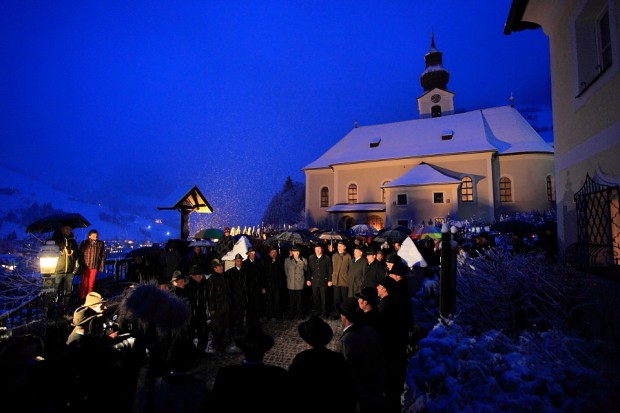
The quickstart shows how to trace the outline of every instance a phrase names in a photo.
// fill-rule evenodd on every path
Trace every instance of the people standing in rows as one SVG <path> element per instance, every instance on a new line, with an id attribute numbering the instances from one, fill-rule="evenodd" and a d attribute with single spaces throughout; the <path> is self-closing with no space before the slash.
<path id="1" fill-rule="evenodd" d="M 353 250 L 353 256 L 348 273 L 348 281 L 349 285 L 348 292 L 348 297 L 353 297 L 361 291 L 364 278 L 368 265 L 367 261 L 364 257 L 364 247 L 360 245 L 356 245 Z"/>
<path id="2" fill-rule="evenodd" d="M 367 287 L 376 288 L 380 280 L 386 276 L 385 267 L 376 259 L 377 253 L 373 247 L 366 249 L 365 255 L 368 265 L 364 274 L 364 278 L 362 284 L 362 288 Z"/>
<path id="3" fill-rule="evenodd" d="M 160 272 L 158 279 L 158 283 L 161 285 L 165 285 L 169 284 L 175 270 L 183 270 L 183 258 L 177 247 L 175 240 L 169 239 L 166 244 L 165 249 L 160 254 L 159 260 Z"/>
<path id="4" fill-rule="evenodd" d="M 339 241 L 336 246 L 337 251 L 331 256 L 332 262 L 332 279 L 333 297 L 334 313 L 332 314 L 334 319 L 338 319 L 340 317 L 334 307 L 348 297 L 348 273 L 351 262 L 351 256 L 346 250 L 346 246 L 343 241 Z"/>
<path id="5" fill-rule="evenodd" d="M 342 353 L 327 348 L 333 337 L 333 330 L 329 324 L 316 316 L 312 316 L 306 321 L 299 324 L 298 329 L 299 335 L 306 344 L 306 349 L 296 354 L 287 370 L 296 411 L 303 413 L 327 412 L 350 413 L 355 411 L 356 402 L 355 389 L 351 370 Z M 331 383 L 337 383 L 337 390 L 333 391 L 327 389 L 315 391 L 308 390 L 316 388 L 317 384 L 323 382 L 327 377 Z"/>
<path id="6" fill-rule="evenodd" d="M 408 333 L 406 325 L 405 316 L 394 294 L 396 289 L 396 281 L 392 278 L 388 276 L 381 280 L 377 288 L 377 294 L 380 300 L 378 306 L 381 323 L 382 342 L 385 352 L 387 364 L 386 387 L 386 412 L 395 413 L 400 412 L 400 397 L 404 389 L 404 385 L 407 362 L 407 347 Z"/>
<path id="7" fill-rule="evenodd" d="M 79 299 L 84 300 L 88 294 L 94 290 L 97 273 L 104 271 L 106 252 L 104 242 L 98 239 L 98 231 L 93 229 L 88 232 L 87 239 L 81 242 L 79 248 L 79 256 L 78 260 L 79 264 L 81 277 L 79 287 Z"/>
<path id="8" fill-rule="evenodd" d="M 185 292 L 190 308 L 191 312 L 189 330 L 191 339 L 196 340 L 196 347 L 202 351 L 208 352 L 208 346 L 211 320 L 210 319 L 208 304 L 209 291 L 206 279 L 201 267 L 199 265 L 195 265 L 189 270 L 190 278 L 185 287 Z"/>
<path id="9" fill-rule="evenodd" d="M 301 257 L 299 246 L 292 246 L 290 251 L 291 255 L 284 260 L 284 269 L 286 277 L 286 283 L 288 294 L 288 299 L 287 318 L 291 320 L 295 319 L 302 320 L 302 305 L 304 284 L 308 267 L 308 263 L 305 257 Z"/>
<path id="10" fill-rule="evenodd" d="M 295 411 L 295 407 L 290 405 L 290 390 L 287 370 L 282 367 L 265 364 L 264 355 L 274 346 L 274 340 L 272 336 L 265 334 L 259 324 L 253 324 L 245 335 L 237 340 L 236 344 L 243 352 L 244 359 L 242 363 L 220 367 L 214 381 L 212 394 L 213 402 L 209 411 L 214 413 L 227 412 L 248 412 L 252 411 L 281 413 Z"/>
<path id="11" fill-rule="evenodd" d="M 385 398 L 386 362 L 379 334 L 374 328 L 363 324 L 361 318 L 362 313 L 359 307 L 357 298 L 349 297 L 337 306 L 343 331 L 339 341 L 339 350 L 344 356 L 352 371 L 353 381 L 355 388 L 358 407 L 356 411 L 363 413 L 377 413 L 384 412 L 385 404 Z"/>
<path id="12" fill-rule="evenodd" d="M 308 268 L 306 285 L 312 288 L 313 314 L 320 315 L 324 317 L 328 317 L 327 293 L 328 287 L 332 287 L 332 261 L 328 256 L 324 254 L 322 245 L 318 244 L 314 246 L 314 253 L 308 259 Z"/>
<path id="13" fill-rule="evenodd" d="M 264 316 L 264 308 L 263 304 L 266 291 L 264 275 L 264 270 L 261 261 L 257 259 L 255 250 L 253 247 L 249 247 L 247 251 L 247 258 L 241 263 L 246 272 L 246 278 L 248 305 L 246 315 L 247 325 L 248 327 L 259 322 L 260 318 Z"/>
<path id="14" fill-rule="evenodd" d="M 225 227 L 223 231 L 223 236 L 218 240 L 214 249 L 215 258 L 219 259 L 221 260 L 223 256 L 233 249 L 235 242 L 234 238 L 231 234 L 231 230 L 229 227 Z"/>
<path id="15" fill-rule="evenodd" d="M 264 305 L 265 303 L 265 317 L 272 320 L 282 320 L 282 293 L 286 285 L 286 279 L 283 262 L 279 256 L 276 248 L 272 246 L 268 250 L 268 256 L 263 260 L 264 275 L 264 279 L 266 291 Z"/>
<path id="16" fill-rule="evenodd" d="M 62 292 L 63 299 L 62 304 L 65 314 L 71 314 L 73 310 L 77 305 L 73 288 L 74 277 L 78 269 L 78 244 L 75 238 L 70 225 L 64 224 L 52 235 L 51 240 L 59 247 L 59 256 L 56 267 L 52 276 L 55 290 L 44 298 L 44 309 L 46 317 L 53 318 L 52 303 L 56 296 Z"/>
<path id="17" fill-rule="evenodd" d="M 225 277 L 229 286 L 231 306 L 230 317 L 230 323 L 231 335 L 233 340 L 245 334 L 247 303 L 248 301 L 246 279 L 247 279 L 246 269 L 242 267 L 243 258 L 241 254 L 236 254 L 234 261 L 234 266 L 225 271 Z"/>

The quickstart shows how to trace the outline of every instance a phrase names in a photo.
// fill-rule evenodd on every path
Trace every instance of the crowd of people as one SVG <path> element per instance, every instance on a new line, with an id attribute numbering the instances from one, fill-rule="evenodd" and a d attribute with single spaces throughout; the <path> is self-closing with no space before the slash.
<path id="1" fill-rule="evenodd" d="M 46 351 L 43 341 L 33 333 L 9 338 L 0 348 L 1 388 L 11 394 L 26 395 L 32 386 L 41 386 L 41 398 L 25 398 L 23 411 L 74 412 L 111 404 L 120 412 L 195 412 L 246 411 L 251 408 L 270 411 L 399 412 L 407 362 L 415 337 L 415 323 L 411 307 L 411 283 L 420 284 L 416 276 L 398 254 L 400 243 L 394 242 L 380 247 L 355 239 L 304 246 L 294 245 L 283 251 L 269 244 L 248 247 L 245 256 L 237 254 L 227 269 L 222 258 L 232 250 L 235 241 L 227 231 L 216 247 L 207 250 L 198 246 L 185 255 L 175 242 L 169 242 L 158 257 L 156 274 L 148 278 L 139 277 L 124 293 L 125 297 L 116 307 L 108 308 L 106 299 L 87 284 L 79 290 L 80 304 L 73 312 L 70 327 L 58 352 Z M 139 292 L 143 295 L 153 293 L 181 304 L 187 311 L 177 311 L 173 316 L 181 319 L 174 329 L 153 328 L 144 322 L 128 316 L 125 299 Z M 288 368 L 266 364 L 263 358 L 278 339 L 263 332 L 264 323 L 285 321 L 297 323 L 299 335 L 308 347 L 295 356 Z M 97 269 L 95 260 L 70 266 L 71 256 L 100 256 L 96 231 L 92 231 L 81 247 L 71 241 L 70 230 L 62 232 L 65 252 L 63 274 L 70 274 L 82 265 L 87 270 Z M 211 389 L 192 373 L 202 358 L 237 353 L 244 355 L 242 364 L 220 367 Z M 439 241 L 429 239 L 416 242 L 429 266 L 439 265 Z M 475 238 L 467 254 L 480 254 L 491 245 L 484 234 Z M 133 300 L 146 306 L 141 312 L 163 313 L 147 301 Z M 331 321 L 339 320 L 341 335 L 335 338 Z M 148 369 L 146 380 L 140 381 L 140 370 Z"/>

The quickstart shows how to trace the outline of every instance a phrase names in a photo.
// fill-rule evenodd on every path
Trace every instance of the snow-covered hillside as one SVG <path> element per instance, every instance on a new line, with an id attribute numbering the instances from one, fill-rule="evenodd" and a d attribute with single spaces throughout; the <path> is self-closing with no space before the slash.
<path id="1" fill-rule="evenodd" d="M 103 199 L 100 203 L 87 202 L 75 194 L 70 194 L 7 168 L 0 166 L 0 239 L 12 238 L 23 239 L 31 236 L 24 231 L 29 224 L 46 215 L 43 211 L 48 210 L 81 213 L 92 225 L 86 229 L 76 229 L 74 232 L 78 241 L 85 239 L 89 229 L 98 229 L 101 239 L 109 240 L 142 242 L 146 241 L 163 242 L 170 238 L 178 238 L 180 234 L 180 214 L 176 211 L 161 211 L 157 209 L 162 200 L 134 199 L 124 199 L 126 203 L 136 206 L 131 211 L 142 211 L 139 215 L 134 212 L 107 205 Z M 41 215 L 37 216 L 37 211 L 41 211 Z"/>

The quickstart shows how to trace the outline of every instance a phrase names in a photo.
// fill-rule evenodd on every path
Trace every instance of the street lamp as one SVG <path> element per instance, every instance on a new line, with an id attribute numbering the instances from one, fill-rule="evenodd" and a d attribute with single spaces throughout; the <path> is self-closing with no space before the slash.
<path id="1" fill-rule="evenodd" d="M 39 252 L 40 269 L 41 275 L 50 275 L 54 273 L 56 268 L 57 262 L 59 258 L 59 249 L 55 242 L 50 240 L 46 242 L 46 244 L 42 246 Z"/>

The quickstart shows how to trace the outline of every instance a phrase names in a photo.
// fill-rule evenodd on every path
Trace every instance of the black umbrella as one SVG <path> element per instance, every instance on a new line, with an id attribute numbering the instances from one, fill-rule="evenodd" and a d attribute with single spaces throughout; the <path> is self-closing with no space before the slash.
<path id="1" fill-rule="evenodd" d="M 26 233 L 44 233 L 56 231 L 62 226 L 68 225 L 74 228 L 86 228 L 90 226 L 90 222 L 79 213 L 60 213 L 58 214 L 54 214 L 40 219 L 30 224 L 26 229 Z"/>
<path id="2" fill-rule="evenodd" d="M 161 252 L 161 248 L 157 245 L 152 245 L 150 246 L 146 246 L 137 248 L 129 252 L 125 255 L 125 258 L 132 258 L 137 256 L 141 256 L 143 257 L 149 254 L 157 254 Z"/>

